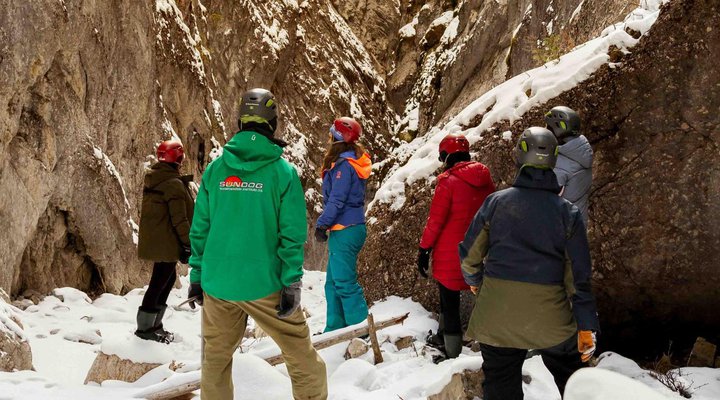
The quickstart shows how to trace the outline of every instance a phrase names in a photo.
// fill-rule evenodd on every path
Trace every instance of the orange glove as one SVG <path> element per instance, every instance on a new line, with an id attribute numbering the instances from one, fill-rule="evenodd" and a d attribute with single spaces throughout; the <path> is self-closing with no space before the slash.
<path id="1" fill-rule="evenodd" d="M 582 330 L 578 332 L 578 350 L 581 354 L 581 362 L 587 362 L 590 360 L 596 349 L 597 340 L 596 337 L 596 332 Z"/>

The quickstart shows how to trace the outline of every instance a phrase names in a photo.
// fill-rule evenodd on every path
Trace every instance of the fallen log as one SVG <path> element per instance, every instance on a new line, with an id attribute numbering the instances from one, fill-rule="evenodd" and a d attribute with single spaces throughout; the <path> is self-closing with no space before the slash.
<path id="1" fill-rule="evenodd" d="M 144 389 L 134 396 L 136 398 L 142 398 L 150 400 L 169 400 L 182 395 L 188 394 L 200 389 L 200 379 L 199 375 L 176 385 L 168 385 L 168 381 L 156 385 L 157 389 L 150 387 Z M 317 350 L 321 350 L 346 341 L 362 336 L 371 334 L 370 324 L 366 321 L 364 325 L 350 330 L 345 329 L 334 332 L 330 332 L 312 337 L 313 347 Z M 401 324 L 408 318 L 409 312 L 404 315 L 392 318 L 374 324 L 373 332 L 395 325 Z M 277 365 L 284 362 L 282 355 L 279 354 L 263 358 L 271 365 Z"/>
<path id="2" fill-rule="evenodd" d="M 370 334 L 370 329 L 366 320 L 366 325 L 347 331 L 340 330 L 339 333 L 335 334 L 331 332 L 313 337 L 313 347 L 317 350 L 324 349 L 343 342 L 351 340 L 358 337 Z M 380 330 L 395 325 L 402 324 L 407 318 L 409 314 L 405 314 L 405 315 L 388 319 L 375 324 L 375 331 Z M 272 365 L 280 364 L 284 362 L 281 354 L 269 357 L 266 357 L 265 360 Z"/>

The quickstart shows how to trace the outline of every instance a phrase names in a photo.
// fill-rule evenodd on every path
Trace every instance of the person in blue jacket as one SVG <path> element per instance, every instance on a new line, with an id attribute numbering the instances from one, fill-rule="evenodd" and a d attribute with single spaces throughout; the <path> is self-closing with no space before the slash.
<path id="1" fill-rule="evenodd" d="M 516 148 L 516 162 L 519 170 L 513 187 L 490 194 L 476 215 L 459 247 L 462 271 L 466 282 L 476 294 L 476 302 L 466 334 L 480 343 L 485 377 L 483 388 L 484 400 L 523 400 L 522 368 L 529 349 L 539 351 L 545 365 L 551 373 L 562 396 L 569 377 L 590 360 L 596 348 L 596 333 L 600 328 L 591 282 L 591 259 L 585 225 L 580 210 L 567 200 L 558 195 L 561 189 L 553 169 L 557 161 L 558 143 L 552 132 L 542 127 L 530 127 L 520 135 Z"/>
<path id="2" fill-rule="evenodd" d="M 360 124 L 352 118 L 344 117 L 335 120 L 330 129 L 331 142 L 321 167 L 324 210 L 318 219 L 314 237 L 320 242 L 328 241 L 329 253 L 325 291 L 327 303 L 327 319 L 325 333 L 361 322 L 368 316 L 368 309 L 362 288 L 357 281 L 357 259 L 366 239 L 365 214 L 365 200 L 366 184 L 371 172 L 371 159 L 362 146 L 357 143 L 362 131 Z"/>

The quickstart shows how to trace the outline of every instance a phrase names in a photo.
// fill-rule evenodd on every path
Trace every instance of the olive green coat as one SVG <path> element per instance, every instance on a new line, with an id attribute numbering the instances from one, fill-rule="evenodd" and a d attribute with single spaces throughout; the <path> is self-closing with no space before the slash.
<path id="1" fill-rule="evenodd" d="M 194 203 L 187 184 L 192 180 L 192 176 L 181 176 L 178 170 L 170 163 L 158 162 L 152 166 L 145 176 L 139 233 L 138 256 L 142 259 L 158 262 L 174 262 L 179 259 L 183 246 L 190 246 L 189 233 L 193 215 Z"/>

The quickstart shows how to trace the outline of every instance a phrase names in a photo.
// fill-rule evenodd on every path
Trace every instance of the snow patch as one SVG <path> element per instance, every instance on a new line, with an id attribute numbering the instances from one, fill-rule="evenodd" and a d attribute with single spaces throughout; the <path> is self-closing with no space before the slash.
<path id="1" fill-rule="evenodd" d="M 448 25 L 444 32 L 444 33 L 441 39 L 441 44 L 449 44 L 457 37 L 459 24 L 459 17 L 454 17 Z"/>
<path id="2" fill-rule="evenodd" d="M 434 28 L 438 26 L 447 26 L 450 24 L 453 19 L 454 13 L 453 11 L 447 11 L 430 23 L 428 30 L 432 30 Z"/>
<path id="3" fill-rule="evenodd" d="M 262 27 L 262 41 L 267 44 L 273 49 L 277 52 L 281 51 L 289 42 L 289 38 L 288 34 L 286 30 L 280 27 L 280 22 L 276 19 L 272 19 L 272 25 L 268 26 L 264 25 L 255 29 L 257 34 Z"/>
<path id="4" fill-rule="evenodd" d="M 578 5 L 571 15 L 570 20 L 569 18 L 569 23 L 572 24 L 575 19 L 580 13 L 584 4 L 585 0 L 582 0 Z"/>
<path id="5" fill-rule="evenodd" d="M 411 22 L 403 26 L 398 32 L 401 38 L 410 38 L 416 36 L 417 32 L 416 31 L 416 27 L 419 22 L 418 17 L 419 16 L 415 16 Z"/>
<path id="6" fill-rule="evenodd" d="M 94 157 L 102 162 L 105 168 L 110 174 L 110 175 L 116 179 L 118 183 L 122 193 L 125 207 L 126 214 L 130 209 L 130 204 L 125 191 L 122 179 L 117 169 L 114 164 L 106 154 L 98 147 L 93 145 L 93 153 Z"/>
<path id="7" fill-rule="evenodd" d="M 210 160 L 213 161 L 220 157 L 223 153 L 223 147 L 220 143 L 215 137 L 211 137 L 210 139 L 213 146 L 213 147 L 210 152 L 209 155 Z"/>
<path id="8" fill-rule="evenodd" d="M 136 363 L 152 363 L 163 364 L 171 362 L 174 356 L 169 346 L 161 343 L 144 340 L 132 335 L 127 335 L 124 337 L 111 340 L 103 341 L 101 348 L 101 352 L 108 355 L 115 355 L 122 359 L 132 361 Z"/>

